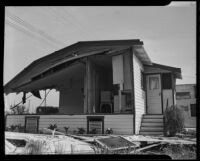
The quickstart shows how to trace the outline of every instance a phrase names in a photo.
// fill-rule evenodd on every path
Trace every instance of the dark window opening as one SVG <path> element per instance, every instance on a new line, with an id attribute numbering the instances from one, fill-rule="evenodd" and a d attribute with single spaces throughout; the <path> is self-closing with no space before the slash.
<path id="1" fill-rule="evenodd" d="M 162 75 L 162 88 L 165 89 L 172 89 L 172 77 L 171 73 L 165 73 L 163 74 Z"/>
<path id="2" fill-rule="evenodd" d="M 196 117 L 196 104 L 190 104 L 191 117 Z"/>
<path id="3" fill-rule="evenodd" d="M 176 92 L 176 98 L 179 99 L 187 99 L 191 98 L 190 93 L 191 92 Z"/>
<path id="4" fill-rule="evenodd" d="M 141 89 L 145 90 L 146 89 L 146 85 L 145 76 L 143 72 L 141 70 Z"/>

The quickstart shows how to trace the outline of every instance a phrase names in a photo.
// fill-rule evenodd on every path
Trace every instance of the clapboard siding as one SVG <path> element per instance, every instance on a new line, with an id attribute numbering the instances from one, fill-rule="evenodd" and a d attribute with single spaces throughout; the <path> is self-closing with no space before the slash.
<path id="1" fill-rule="evenodd" d="M 134 83 L 135 99 L 135 117 L 136 115 L 135 122 L 135 127 L 136 125 L 135 132 L 137 134 L 139 134 L 140 127 L 142 118 L 142 116 L 145 112 L 145 97 L 146 99 L 145 92 L 142 90 L 141 85 L 141 71 L 144 71 L 143 65 L 142 64 L 134 54 L 133 55 L 133 65 L 134 79 Z"/>
<path id="2" fill-rule="evenodd" d="M 133 134 L 133 114 L 129 114 L 131 115 L 105 115 L 104 118 L 104 129 L 106 130 L 108 128 L 112 128 L 114 133 L 117 134 Z"/>
<path id="3" fill-rule="evenodd" d="M 39 130 L 46 128 L 51 124 L 56 124 L 59 130 L 63 132 L 64 132 L 64 127 L 70 127 L 68 132 L 72 132 L 78 128 L 83 127 L 86 131 L 87 127 L 87 116 L 104 116 L 104 130 L 105 132 L 107 128 L 112 128 L 115 134 L 133 134 L 133 114 L 128 115 L 128 114 L 122 115 L 124 114 L 120 115 L 27 115 L 30 116 L 40 116 L 39 123 Z M 6 124 L 7 126 L 20 124 L 23 125 L 25 124 L 25 115 L 8 115 Z"/>

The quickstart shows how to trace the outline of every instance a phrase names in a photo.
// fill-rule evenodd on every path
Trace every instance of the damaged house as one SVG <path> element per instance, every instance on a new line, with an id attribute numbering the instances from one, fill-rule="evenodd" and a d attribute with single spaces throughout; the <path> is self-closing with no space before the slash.
<path id="1" fill-rule="evenodd" d="M 60 128 L 69 127 L 69 131 L 77 130 L 77 128 L 84 128 L 86 133 L 90 133 L 93 128 L 96 128 L 97 132 L 103 134 L 108 128 L 112 128 L 114 134 L 163 134 L 163 114 L 166 107 L 175 104 L 175 93 L 176 79 L 181 79 L 181 69 L 153 63 L 148 56 L 143 46 L 143 42 L 138 39 L 132 40 L 117 40 L 95 41 L 84 41 L 76 43 L 37 60 L 33 62 L 4 86 L 4 90 L 5 94 L 22 92 L 26 94 L 30 92 L 37 94 L 39 90 L 56 89 L 59 93 L 59 113 L 53 114 L 36 114 L 8 115 L 6 122 L 7 126 L 17 124 L 25 125 L 27 133 L 29 128 L 33 128 L 37 131 L 41 129 L 46 128 L 51 124 L 56 124 Z"/>

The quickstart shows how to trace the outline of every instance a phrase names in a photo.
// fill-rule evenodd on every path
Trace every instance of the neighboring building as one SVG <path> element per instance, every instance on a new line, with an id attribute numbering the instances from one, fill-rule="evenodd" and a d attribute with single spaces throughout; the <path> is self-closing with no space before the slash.
<path id="1" fill-rule="evenodd" d="M 196 128 L 196 84 L 183 84 L 179 85 L 176 85 L 176 102 L 177 106 L 184 110 L 185 126 L 187 128 Z"/>
<path id="2" fill-rule="evenodd" d="M 105 133 L 107 128 L 112 128 L 115 134 L 163 134 L 163 113 L 166 107 L 175 104 L 175 85 L 176 79 L 181 79 L 181 69 L 153 63 L 148 56 L 143 46 L 143 42 L 138 39 L 134 40 L 119 40 L 91 41 L 79 42 L 41 58 L 33 62 L 9 82 L 5 85 L 4 90 L 5 94 L 23 92 L 25 97 L 25 93 L 31 92 L 34 96 L 39 96 L 39 90 L 54 89 L 60 91 L 59 109 L 59 113 L 52 115 L 9 115 L 7 118 L 7 126 L 14 124 L 21 124 L 26 126 L 26 128 L 39 129 L 46 128 L 51 124 L 55 124 L 64 131 L 64 127 L 70 127 L 69 132 L 81 127 L 90 133 L 93 128 L 96 128 L 98 133 Z"/>

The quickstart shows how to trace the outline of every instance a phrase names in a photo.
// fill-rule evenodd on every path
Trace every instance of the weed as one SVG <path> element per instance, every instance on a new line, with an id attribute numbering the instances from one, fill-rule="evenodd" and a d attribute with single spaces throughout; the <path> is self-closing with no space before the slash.
<path id="1" fill-rule="evenodd" d="M 57 125 L 55 124 L 50 124 L 48 128 L 48 129 L 53 130 L 57 128 Z"/>
<path id="2" fill-rule="evenodd" d="M 167 107 L 165 111 L 164 116 L 165 122 L 164 120 L 165 134 L 167 136 L 176 136 L 174 135 L 178 132 L 181 132 L 184 127 L 184 119 L 182 110 L 180 109 L 176 106 L 170 106 L 172 107 Z"/>
<path id="3" fill-rule="evenodd" d="M 45 144 L 46 144 L 45 141 L 40 141 L 36 140 L 38 141 L 30 140 L 25 149 L 25 154 L 32 155 L 42 154 L 42 151 L 44 150 L 42 150 Z"/>
<path id="4" fill-rule="evenodd" d="M 80 134 L 84 134 L 85 133 L 85 129 L 81 127 L 82 128 L 78 128 L 78 132 L 76 133 Z"/>

